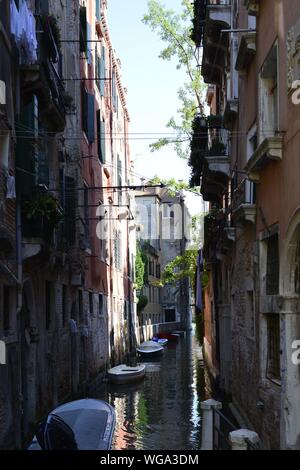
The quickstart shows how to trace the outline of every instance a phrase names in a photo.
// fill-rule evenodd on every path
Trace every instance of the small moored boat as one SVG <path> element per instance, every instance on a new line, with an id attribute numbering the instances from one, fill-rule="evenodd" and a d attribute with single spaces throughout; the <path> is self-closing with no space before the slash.
<path id="1" fill-rule="evenodd" d="M 126 384 L 134 382 L 143 379 L 145 375 L 145 364 L 139 364 L 134 367 L 129 366 L 122 364 L 108 370 L 108 375 L 111 382 L 117 384 Z"/>
<path id="2" fill-rule="evenodd" d="M 164 346 L 168 343 L 168 339 L 164 338 L 153 337 L 152 340 L 152 341 L 156 342 L 161 345 Z"/>
<path id="3" fill-rule="evenodd" d="M 168 341 L 173 341 L 177 342 L 180 336 L 178 334 L 172 333 L 160 333 L 158 334 L 159 338 L 166 339 L 168 339 Z"/>
<path id="4" fill-rule="evenodd" d="M 106 450 L 110 449 L 115 425 L 115 412 L 112 406 L 102 400 L 90 399 L 81 399 L 61 405 L 49 413 L 47 417 L 40 425 L 35 436 L 28 449 L 29 450 Z"/>
<path id="5" fill-rule="evenodd" d="M 162 346 L 156 342 L 152 341 L 145 341 L 138 347 L 136 349 L 139 354 L 146 355 L 152 355 L 150 356 L 156 355 L 160 355 L 164 350 L 163 346 Z"/>

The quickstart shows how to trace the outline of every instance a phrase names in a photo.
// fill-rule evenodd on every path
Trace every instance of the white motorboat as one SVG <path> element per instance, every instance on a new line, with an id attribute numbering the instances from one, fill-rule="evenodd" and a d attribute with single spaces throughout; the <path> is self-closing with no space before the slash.
<path id="1" fill-rule="evenodd" d="M 27 450 L 106 450 L 110 449 L 115 425 L 115 412 L 113 407 L 107 403 L 101 400 L 91 399 L 82 399 L 64 404 L 51 411 L 45 420 L 41 423 L 35 436 Z"/>
<path id="2" fill-rule="evenodd" d="M 156 342 L 152 341 L 146 341 L 142 343 L 136 349 L 139 354 L 145 355 L 149 355 L 153 356 L 154 355 L 158 355 L 162 354 L 164 350 L 163 346 L 162 346 Z"/>
<path id="3" fill-rule="evenodd" d="M 108 370 L 109 379 L 112 383 L 119 384 L 126 384 L 134 382 L 143 379 L 145 375 L 145 364 L 139 364 L 135 367 L 124 365 L 126 364 L 122 364 Z"/>

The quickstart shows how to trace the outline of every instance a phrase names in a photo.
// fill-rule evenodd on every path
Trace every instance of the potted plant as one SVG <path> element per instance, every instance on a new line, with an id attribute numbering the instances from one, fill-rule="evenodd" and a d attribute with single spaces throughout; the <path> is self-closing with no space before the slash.
<path id="1" fill-rule="evenodd" d="M 25 226 L 30 230 L 31 236 L 34 231 L 34 235 L 46 237 L 52 234 L 53 230 L 63 218 L 63 212 L 58 200 L 50 193 L 46 192 L 44 193 L 40 193 L 28 200 L 24 201 L 22 209 L 23 209 L 23 216 L 25 220 Z"/>
<path id="2" fill-rule="evenodd" d="M 208 115 L 207 117 L 207 121 L 209 125 L 210 128 L 221 128 L 223 123 L 223 116 L 221 115 Z"/>
<path id="3" fill-rule="evenodd" d="M 226 147 L 224 143 L 222 142 L 217 138 L 213 139 L 210 147 L 208 151 L 208 155 L 211 156 L 222 156 L 226 155 Z"/>

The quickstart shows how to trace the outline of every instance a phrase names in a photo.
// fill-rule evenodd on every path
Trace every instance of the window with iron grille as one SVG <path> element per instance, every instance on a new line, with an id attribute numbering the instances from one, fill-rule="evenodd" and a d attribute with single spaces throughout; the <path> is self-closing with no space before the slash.
<path id="1" fill-rule="evenodd" d="M 277 295 L 279 292 L 279 253 L 278 234 L 272 236 L 268 239 L 267 252 L 267 266 L 266 289 L 266 295 Z"/>
<path id="2" fill-rule="evenodd" d="M 274 379 L 280 380 L 281 376 L 280 369 L 280 318 L 279 314 L 267 314 L 267 332 L 268 340 L 267 363 L 267 377 Z"/>

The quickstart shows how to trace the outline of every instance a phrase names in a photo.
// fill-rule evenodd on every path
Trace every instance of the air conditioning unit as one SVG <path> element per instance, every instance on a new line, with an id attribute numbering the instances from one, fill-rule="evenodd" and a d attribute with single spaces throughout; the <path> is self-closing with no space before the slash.
<path id="1" fill-rule="evenodd" d="M 0 105 L 6 105 L 6 86 L 5 82 L 0 80 Z"/>

